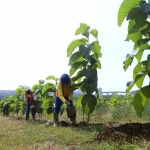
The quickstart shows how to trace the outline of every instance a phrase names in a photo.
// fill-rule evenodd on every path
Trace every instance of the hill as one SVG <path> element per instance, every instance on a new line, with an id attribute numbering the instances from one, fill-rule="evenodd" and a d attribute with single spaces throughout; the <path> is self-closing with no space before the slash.
<path id="1" fill-rule="evenodd" d="M 0 90 L 0 99 L 6 98 L 10 96 L 10 95 L 14 95 L 15 94 L 15 90 Z"/>

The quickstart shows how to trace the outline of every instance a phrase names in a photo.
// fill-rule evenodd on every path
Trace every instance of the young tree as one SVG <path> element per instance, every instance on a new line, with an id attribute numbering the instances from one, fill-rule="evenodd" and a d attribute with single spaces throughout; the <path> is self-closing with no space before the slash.
<path id="1" fill-rule="evenodd" d="M 91 114 L 95 109 L 96 103 L 97 105 L 98 91 L 97 86 L 98 78 L 97 69 L 101 69 L 101 64 L 99 60 L 99 57 L 100 59 L 102 55 L 101 52 L 101 46 L 99 45 L 98 36 L 98 31 L 95 29 L 90 30 L 90 28 L 87 24 L 83 23 L 80 23 L 80 27 L 76 29 L 75 34 L 76 35 L 80 35 L 84 36 L 84 38 L 78 39 L 75 40 L 70 43 L 67 50 L 67 56 L 70 57 L 69 60 L 69 66 L 71 66 L 69 73 L 72 78 L 71 80 L 72 84 L 71 89 L 73 91 L 79 88 L 81 89 L 81 91 L 85 93 L 85 94 L 79 97 L 78 101 L 80 101 L 84 113 L 87 115 Z M 94 41 L 90 43 L 90 39 L 91 35 L 96 39 Z M 74 77 L 71 76 L 75 75 L 74 76 Z"/>
<path id="2" fill-rule="evenodd" d="M 118 13 L 118 26 L 121 26 L 123 21 L 125 17 L 128 22 L 128 33 L 126 39 L 126 41 L 132 41 L 134 45 L 133 50 L 131 54 L 127 54 L 125 61 L 124 60 L 123 65 L 125 72 L 132 63 L 134 59 L 135 58 L 136 58 L 138 62 L 136 66 L 134 67 L 133 72 L 133 81 L 127 83 L 127 86 L 126 93 L 130 93 L 129 92 L 135 84 L 139 89 L 134 98 L 133 105 L 138 116 L 141 117 L 145 106 L 147 102 L 150 97 L 150 85 L 148 84 L 149 85 L 143 87 L 143 82 L 146 76 L 150 77 L 150 55 L 149 53 L 146 60 L 141 60 L 142 57 L 145 50 L 149 50 L 150 48 L 149 42 L 150 40 L 150 24 L 149 20 L 150 10 L 150 3 L 148 3 L 144 0 L 136 0 L 132 1 L 128 0 L 124 0 L 120 6 Z"/>

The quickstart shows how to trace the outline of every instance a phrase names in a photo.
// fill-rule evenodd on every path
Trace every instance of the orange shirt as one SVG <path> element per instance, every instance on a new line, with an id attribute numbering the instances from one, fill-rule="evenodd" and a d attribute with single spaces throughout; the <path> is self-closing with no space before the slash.
<path id="1" fill-rule="evenodd" d="M 62 82 L 58 83 L 56 92 L 56 96 L 59 97 L 64 103 L 66 101 L 65 97 L 69 97 L 67 98 L 71 100 L 73 95 L 73 92 L 69 93 L 69 91 L 71 87 L 71 85 L 70 84 L 66 85 L 62 85 L 61 83 Z"/>

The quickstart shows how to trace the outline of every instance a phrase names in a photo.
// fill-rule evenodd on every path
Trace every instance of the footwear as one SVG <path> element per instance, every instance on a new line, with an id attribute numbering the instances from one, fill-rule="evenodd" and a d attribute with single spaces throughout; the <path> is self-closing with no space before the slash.
<path id="1" fill-rule="evenodd" d="M 72 117 L 74 118 L 70 118 L 71 121 L 73 125 L 76 125 L 76 117 Z"/>
<path id="2" fill-rule="evenodd" d="M 32 119 L 35 120 L 35 116 L 32 116 Z"/>
<path id="3" fill-rule="evenodd" d="M 29 118 L 29 113 L 26 113 L 26 120 L 30 119 Z"/>
<path id="4" fill-rule="evenodd" d="M 53 126 L 54 124 L 54 127 L 58 126 L 58 117 L 59 113 L 53 113 L 54 122 Z"/>

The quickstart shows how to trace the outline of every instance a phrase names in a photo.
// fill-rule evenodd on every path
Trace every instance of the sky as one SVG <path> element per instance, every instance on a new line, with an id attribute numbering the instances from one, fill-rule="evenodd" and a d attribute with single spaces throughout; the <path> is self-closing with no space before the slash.
<path id="1" fill-rule="evenodd" d="M 70 66 L 68 66 L 69 61 L 69 57 L 67 57 L 67 47 L 72 41 L 80 38 L 75 35 L 75 31 L 79 26 L 80 23 L 85 23 L 89 25 L 91 29 L 98 29 L 98 39 L 101 46 L 102 57 L 100 60 L 102 66 L 101 70 L 98 70 L 98 87 L 102 87 L 102 91 L 125 91 L 127 81 L 131 81 L 133 69 L 136 64 L 136 59 L 126 72 L 123 69 L 123 61 L 125 60 L 126 54 L 130 54 L 133 49 L 133 43 L 124 41 L 127 35 L 127 30 L 128 22 L 125 20 L 120 28 L 117 24 L 117 20 L 118 10 L 122 1 L 118 0 L 113 1 L 91 0 L 87 1 L 87 0 L 35 0 L 6 0 L 4 1 L 0 0 L 0 73 L 0 90 L 15 90 L 20 85 L 27 85 L 31 87 L 35 84 L 37 84 L 39 80 L 43 79 L 45 80 L 48 76 L 52 75 L 59 78 L 64 73 L 69 73 Z M 134 86 L 132 90 L 136 90 L 137 86 Z M 149 81 L 145 80 L 145 84 Z"/>

